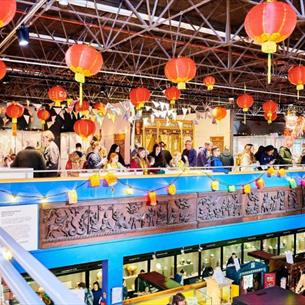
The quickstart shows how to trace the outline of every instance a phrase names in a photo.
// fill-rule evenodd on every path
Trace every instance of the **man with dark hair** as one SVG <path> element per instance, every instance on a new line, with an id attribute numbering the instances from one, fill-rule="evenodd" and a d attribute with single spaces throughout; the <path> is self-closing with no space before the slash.
<path id="1" fill-rule="evenodd" d="M 182 156 L 182 160 L 185 164 L 188 161 L 190 167 L 196 167 L 197 161 L 197 155 L 196 151 L 192 146 L 192 142 L 191 140 L 187 140 L 185 143 L 185 148 L 183 151 Z"/>
<path id="2" fill-rule="evenodd" d="M 166 162 L 166 165 L 169 166 L 171 159 L 172 161 L 172 156 L 170 152 L 166 149 L 166 145 L 162 140 L 159 144 L 161 149 L 161 153 L 163 157 Z"/>
<path id="3" fill-rule="evenodd" d="M 75 149 L 76 147 L 75 151 L 79 153 L 78 154 L 80 155 L 81 158 L 83 155 L 82 144 L 80 143 L 76 143 Z"/>

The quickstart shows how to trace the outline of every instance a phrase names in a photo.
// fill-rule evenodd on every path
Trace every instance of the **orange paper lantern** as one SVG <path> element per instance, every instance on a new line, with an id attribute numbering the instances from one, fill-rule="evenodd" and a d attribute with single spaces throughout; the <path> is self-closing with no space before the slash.
<path id="1" fill-rule="evenodd" d="M 215 107 L 212 111 L 211 113 L 214 119 L 218 122 L 225 118 L 227 113 L 226 108 L 222 107 Z"/>
<path id="2" fill-rule="evenodd" d="M 257 179 L 255 183 L 256 183 L 256 187 L 259 189 L 263 189 L 265 185 L 265 183 L 263 179 L 264 178 L 260 178 L 258 179 Z"/>
<path id="3" fill-rule="evenodd" d="M 297 20 L 297 16 L 291 6 L 285 3 L 274 0 L 267 0 L 267 2 L 255 5 L 248 13 L 245 19 L 245 29 L 249 37 L 253 39 L 256 43 L 261 44 L 262 52 L 267 53 L 268 55 L 268 83 L 271 83 L 271 54 L 276 52 L 277 47 L 277 43 L 283 41 L 291 35 L 296 25 Z"/>
<path id="4" fill-rule="evenodd" d="M 49 110 L 48 112 L 45 108 L 41 108 L 37 111 L 37 115 L 38 117 L 41 121 L 41 122 L 43 126 L 48 119 L 49 119 L 50 115 Z"/>
<path id="5" fill-rule="evenodd" d="M 248 112 L 249 108 L 253 106 L 254 101 L 253 97 L 250 95 L 245 93 L 239 96 L 238 97 L 236 102 L 237 102 L 238 107 L 242 109 L 244 113 L 245 112 Z"/>
<path id="6" fill-rule="evenodd" d="M 151 95 L 150 91 L 147 88 L 143 87 L 137 87 L 139 88 L 134 88 L 129 92 L 130 99 L 132 103 L 136 108 L 136 109 L 140 109 L 144 107 L 145 101 L 146 103 L 149 99 Z"/>
<path id="7" fill-rule="evenodd" d="M 85 139 L 92 135 L 94 135 L 96 128 L 95 124 L 92 120 L 86 119 L 80 119 L 75 122 L 73 128 L 76 134 Z"/>
<path id="8" fill-rule="evenodd" d="M 93 47 L 88 45 L 80 44 L 77 44 L 70 46 L 65 55 L 65 60 L 67 65 L 75 74 L 75 79 L 80 85 L 80 91 L 79 95 L 80 103 L 81 105 L 83 101 L 83 92 L 82 85 L 85 81 L 85 77 L 89 77 L 97 74 L 101 70 L 103 63 L 103 58 L 100 52 L 99 52 Z"/>
<path id="9" fill-rule="evenodd" d="M 177 83 L 178 89 L 185 89 L 186 87 L 186 83 L 194 78 L 196 74 L 196 65 L 194 61 L 190 58 L 186 57 L 178 57 L 180 58 L 175 58 L 168 61 L 165 66 L 165 75 L 168 79 L 174 83 Z"/>
<path id="10" fill-rule="evenodd" d="M 151 192 L 148 192 L 147 197 L 147 205 L 152 206 L 156 206 L 157 204 L 157 193 L 153 191 L 149 191 Z"/>
<path id="11" fill-rule="evenodd" d="M 170 87 L 166 89 L 164 93 L 165 93 L 166 98 L 169 100 L 171 105 L 174 105 L 177 99 L 178 100 L 180 98 L 181 92 L 177 87 Z"/>
<path id="12" fill-rule="evenodd" d="M 206 76 L 203 80 L 204 85 L 206 86 L 208 91 L 213 90 L 213 88 L 216 82 L 215 77 L 211 76 Z"/>
<path id="13" fill-rule="evenodd" d="M 9 23 L 10 23 L 13 18 L 14 18 L 16 11 L 16 0 L 1 0 L 0 3 L 0 28 L 5 26 Z"/>
<path id="14" fill-rule="evenodd" d="M 65 89 L 60 86 L 55 86 L 51 88 L 50 88 L 48 92 L 49 99 L 54 102 L 56 107 L 60 107 L 61 102 L 65 101 L 67 98 L 67 93 Z"/>
<path id="15" fill-rule="evenodd" d="M 7 70 L 7 67 L 5 63 L 1 60 L 0 61 L 0 80 L 4 78 L 6 74 Z"/>
<path id="16" fill-rule="evenodd" d="M 274 120 L 275 120 L 277 116 L 276 113 L 278 110 L 278 104 L 272 100 L 267 100 L 267 101 L 263 103 L 262 107 L 265 114 L 264 113 L 265 118 L 268 122 L 269 124 Z"/>
<path id="17" fill-rule="evenodd" d="M 301 65 L 297 65 L 299 66 L 292 67 L 288 72 L 288 79 L 290 83 L 296 86 L 297 94 L 298 99 L 299 97 L 299 91 L 304 89 L 305 79 L 305 67 Z"/>
<path id="18" fill-rule="evenodd" d="M 12 119 L 12 132 L 13 136 L 16 136 L 17 132 L 17 119 L 21 117 L 23 115 L 24 111 L 24 107 L 20 104 L 16 102 L 11 102 L 13 103 L 8 104 L 5 114 Z"/>
<path id="19" fill-rule="evenodd" d="M 89 111 L 89 106 L 90 108 L 89 102 L 88 102 L 84 100 L 82 104 L 81 105 L 79 101 L 75 103 L 75 106 L 74 107 L 76 112 L 80 112 L 83 113 Z"/>

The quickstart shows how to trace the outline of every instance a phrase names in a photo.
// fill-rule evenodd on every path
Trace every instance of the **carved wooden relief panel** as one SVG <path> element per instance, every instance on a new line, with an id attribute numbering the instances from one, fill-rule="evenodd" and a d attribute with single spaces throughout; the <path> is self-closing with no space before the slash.
<path id="1" fill-rule="evenodd" d="M 83 203 L 76 206 L 68 206 L 57 204 L 49 205 L 41 208 L 40 214 L 41 246 L 59 245 L 64 241 L 65 244 L 71 244 L 84 239 L 103 239 L 103 237 L 128 233 L 134 233 L 145 234 L 149 231 L 156 233 L 161 229 L 170 231 L 187 227 L 196 227 L 196 196 L 190 195 L 182 196 L 177 196 L 165 197 L 161 198 L 157 206 L 147 206 L 145 200 L 132 198 L 127 199 L 118 199 L 114 202 L 109 200 L 105 201 L 91 203 Z"/>
<path id="2" fill-rule="evenodd" d="M 288 215 L 302 212 L 303 198 L 301 189 L 277 188 L 268 188 L 261 190 L 254 190 L 249 194 L 244 194 L 240 191 L 232 193 L 224 192 L 212 192 L 189 195 L 161 196 L 157 206 L 147 206 L 145 200 L 141 198 L 127 198 L 89 202 L 83 202 L 73 206 L 58 204 L 43 205 L 40 209 L 40 247 L 50 247 L 73 244 L 84 242 L 127 237 L 137 235 L 143 235 L 215 225 L 245 221 Z"/>

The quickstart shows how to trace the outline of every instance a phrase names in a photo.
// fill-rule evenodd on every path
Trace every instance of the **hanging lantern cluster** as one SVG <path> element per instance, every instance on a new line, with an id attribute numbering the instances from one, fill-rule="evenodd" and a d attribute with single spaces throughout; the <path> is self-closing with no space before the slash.
<path id="1" fill-rule="evenodd" d="M 13 103 L 9 103 L 6 109 L 6 110 L 5 114 L 12 119 L 12 132 L 13 136 L 16 136 L 17 134 L 17 122 L 18 118 L 22 117 L 24 112 L 24 107 L 20 104 L 16 102 L 11 102 Z"/>
<path id="2" fill-rule="evenodd" d="M 299 92 L 304 89 L 305 79 L 305 67 L 301 65 L 297 65 L 299 66 L 295 66 L 288 70 L 288 79 L 290 83 L 296 86 L 297 93 L 297 97 L 299 100 Z"/>
<path id="3" fill-rule="evenodd" d="M 80 105 L 82 105 L 83 99 L 83 88 L 82 86 L 85 81 L 85 77 L 89 77 L 97 74 L 101 70 L 103 63 L 103 58 L 100 52 L 99 52 L 93 47 L 88 45 L 80 44 L 77 44 L 70 46 L 65 55 L 65 60 L 67 65 L 75 74 L 75 79 L 79 84 L 80 87 L 79 96 Z"/>
<path id="4" fill-rule="evenodd" d="M 151 94 L 151 93 L 147 88 L 143 87 L 139 87 L 137 88 L 133 88 L 130 92 L 129 94 L 131 102 L 136 108 L 138 110 L 142 109 L 147 101 L 149 101 Z"/>
<path id="5" fill-rule="evenodd" d="M 0 11 L 0 29 L 8 24 L 9 24 L 14 17 L 16 12 L 16 0 L 1 0 Z"/>
<path id="6" fill-rule="evenodd" d="M 181 92 L 178 88 L 173 86 L 174 87 L 170 87 L 166 89 L 164 93 L 167 99 L 168 100 L 170 101 L 170 105 L 174 106 L 176 101 L 180 98 L 181 94 Z"/>
<path id="7" fill-rule="evenodd" d="M 94 135 L 96 128 L 95 124 L 92 120 L 88 119 L 80 119 L 75 122 L 73 128 L 76 134 L 80 136 L 81 138 L 86 139 L 90 136 L 93 135 Z"/>
<path id="8" fill-rule="evenodd" d="M 268 123 L 269 124 L 271 124 L 277 118 L 278 104 L 272 100 L 267 100 L 262 106 L 264 112 L 264 116 Z"/>
<path id="9" fill-rule="evenodd" d="M 60 86 L 55 86 L 51 88 L 50 88 L 48 92 L 48 95 L 49 99 L 55 103 L 55 107 L 60 107 L 62 102 L 64 102 L 67 98 L 67 93 L 65 89 Z"/>
<path id="10" fill-rule="evenodd" d="M 290 36 L 295 28 L 297 20 L 297 15 L 289 4 L 273 0 L 266 0 L 268 1 L 255 5 L 247 14 L 244 25 L 247 35 L 257 43 L 261 45 L 262 52 L 269 54 L 268 55 L 268 84 L 271 84 L 271 55 L 276 52 L 278 43 L 283 41 Z"/>
<path id="11" fill-rule="evenodd" d="M 186 89 L 186 83 L 190 81 L 195 77 L 196 73 L 196 65 L 194 61 L 190 58 L 186 57 L 177 57 L 179 58 L 174 58 L 167 62 L 165 66 L 165 76 L 172 82 L 177 84 L 178 89 Z"/>
<path id="12" fill-rule="evenodd" d="M 213 89 L 216 82 L 216 79 L 212 76 L 206 76 L 203 80 L 204 85 L 206 86 L 208 91 L 214 90 Z"/>
<path id="13" fill-rule="evenodd" d="M 217 121 L 215 122 L 219 122 L 226 117 L 227 112 L 226 108 L 222 107 L 216 107 L 214 108 L 213 108 L 211 113 L 213 118 Z"/>

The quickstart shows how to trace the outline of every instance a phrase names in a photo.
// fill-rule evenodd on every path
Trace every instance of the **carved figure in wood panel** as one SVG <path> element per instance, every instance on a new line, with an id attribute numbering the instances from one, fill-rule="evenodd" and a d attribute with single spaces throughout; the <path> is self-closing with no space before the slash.
<path id="1" fill-rule="evenodd" d="M 198 202 L 198 220 L 206 220 L 223 219 L 240 216 L 241 214 L 241 205 L 238 194 L 230 194 L 228 195 L 208 197 L 208 196 L 200 198 Z"/>
<path id="2" fill-rule="evenodd" d="M 191 204 L 188 199 L 182 198 L 181 199 L 171 200 L 169 205 L 168 214 L 169 212 L 168 219 L 168 224 L 172 224 L 187 223 L 191 220 L 191 214 L 190 210 Z"/>
<path id="3" fill-rule="evenodd" d="M 298 204 L 297 200 L 298 202 L 298 195 L 297 190 L 291 189 L 290 191 L 289 189 L 288 196 L 288 209 L 297 209 L 299 204 Z"/>
<path id="4" fill-rule="evenodd" d="M 260 197 L 258 192 L 251 192 L 251 193 L 247 195 L 247 200 L 246 207 L 245 211 L 246 215 L 255 215 L 259 213 L 260 211 Z"/>
<path id="5" fill-rule="evenodd" d="M 265 192 L 263 196 L 261 208 L 261 213 L 269 213 L 277 211 L 284 210 L 285 208 L 285 192 L 283 191 L 278 191 L 276 192 Z"/>
<path id="6" fill-rule="evenodd" d="M 112 220 L 114 221 L 114 225 L 112 229 L 113 233 L 119 233 L 125 229 L 126 230 L 130 228 L 130 226 L 128 226 L 128 222 L 126 221 L 126 217 L 123 212 L 119 209 L 116 209 L 114 204 L 113 206 L 112 204 Z"/>
<path id="7" fill-rule="evenodd" d="M 141 203 L 128 203 L 127 206 L 126 211 L 127 209 L 127 214 L 129 218 L 128 224 L 130 229 L 137 229 L 138 227 L 143 228 L 145 224 L 145 211 L 143 214 L 141 211 L 143 206 L 143 202 Z"/>

